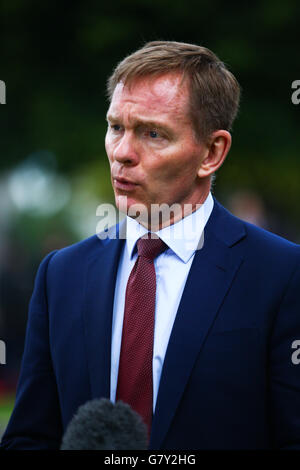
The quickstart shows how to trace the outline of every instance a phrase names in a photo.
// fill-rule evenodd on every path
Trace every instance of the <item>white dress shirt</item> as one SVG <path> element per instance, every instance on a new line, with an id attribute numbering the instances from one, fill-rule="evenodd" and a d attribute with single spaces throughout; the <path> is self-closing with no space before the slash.
<path id="1" fill-rule="evenodd" d="M 155 408 L 161 373 L 168 343 L 173 325 L 188 275 L 196 250 L 200 246 L 204 228 L 212 211 L 214 202 L 211 193 L 199 209 L 172 225 L 155 232 L 170 247 L 154 260 L 157 282 L 156 295 L 153 355 L 153 413 Z M 127 226 L 126 239 L 120 259 L 117 275 L 114 299 L 111 352 L 111 376 L 110 399 L 115 402 L 118 375 L 119 359 L 120 353 L 126 289 L 128 278 L 137 258 L 136 242 L 139 238 L 149 231 L 130 216 L 126 218 Z"/>

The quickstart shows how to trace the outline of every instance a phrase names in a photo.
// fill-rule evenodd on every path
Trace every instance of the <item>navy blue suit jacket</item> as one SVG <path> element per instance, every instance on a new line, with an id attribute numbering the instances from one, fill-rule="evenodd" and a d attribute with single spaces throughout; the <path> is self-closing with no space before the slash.
<path id="1" fill-rule="evenodd" d="M 234 217 L 215 200 L 213 211 L 205 229 L 203 248 L 196 252 L 177 314 L 164 361 L 151 435 L 150 449 L 225 449 L 300 448 L 300 366 L 292 362 L 292 343 L 300 338 L 300 247 L 283 239 Z M 30 306 L 25 347 L 14 410 L 2 441 L 2 447 L 10 449 L 42 449 L 59 448 L 63 433 L 78 407 L 90 399 L 110 396 L 110 366 L 111 332 L 114 290 L 119 258 L 125 240 L 100 240 L 96 235 L 79 243 L 48 255 L 40 265 Z"/>

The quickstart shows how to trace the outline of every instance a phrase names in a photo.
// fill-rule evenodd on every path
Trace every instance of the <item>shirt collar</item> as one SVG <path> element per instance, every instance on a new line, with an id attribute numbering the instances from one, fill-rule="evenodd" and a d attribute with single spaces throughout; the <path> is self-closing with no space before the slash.
<path id="1" fill-rule="evenodd" d="M 210 192 L 204 203 L 194 212 L 175 223 L 156 232 L 155 232 L 180 259 L 185 263 L 187 263 L 198 247 L 205 226 L 213 209 L 214 201 Z M 148 232 L 148 230 L 131 217 L 127 216 L 126 219 L 126 248 L 129 256 L 131 259 L 135 251 L 135 249 L 137 240 Z"/>

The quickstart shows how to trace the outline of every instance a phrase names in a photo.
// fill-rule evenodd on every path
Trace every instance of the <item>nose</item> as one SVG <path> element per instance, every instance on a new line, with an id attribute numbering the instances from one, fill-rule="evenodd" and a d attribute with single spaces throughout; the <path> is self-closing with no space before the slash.
<path id="1" fill-rule="evenodd" d="M 113 153 L 113 159 L 123 164 L 133 165 L 137 164 L 139 158 L 136 147 L 135 137 L 131 131 L 125 131 L 115 147 Z"/>

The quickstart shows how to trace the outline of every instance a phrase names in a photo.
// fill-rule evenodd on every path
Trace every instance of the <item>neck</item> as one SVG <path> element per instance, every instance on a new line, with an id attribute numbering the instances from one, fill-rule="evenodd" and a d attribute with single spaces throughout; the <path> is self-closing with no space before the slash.
<path id="1" fill-rule="evenodd" d="M 209 193 L 209 189 L 197 202 L 176 203 L 171 206 L 167 205 L 168 204 L 153 205 L 144 213 L 141 212 L 137 217 L 133 217 L 139 223 L 143 226 L 149 231 L 156 232 L 164 228 L 172 225 L 178 222 L 191 214 L 200 208 L 204 203 Z"/>

